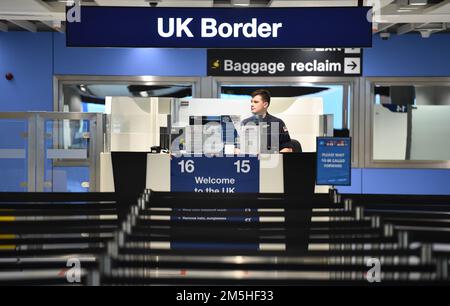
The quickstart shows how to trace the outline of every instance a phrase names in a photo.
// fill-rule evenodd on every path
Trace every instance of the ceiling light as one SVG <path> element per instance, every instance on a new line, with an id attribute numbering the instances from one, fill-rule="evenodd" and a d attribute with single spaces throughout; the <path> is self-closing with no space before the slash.
<path id="1" fill-rule="evenodd" d="M 398 9 L 423 9 L 423 7 L 428 5 L 428 0 L 397 0 L 396 4 Z"/>
<path id="2" fill-rule="evenodd" d="M 428 4 L 428 1 L 426 0 L 409 0 L 409 5 L 414 6 L 424 6 Z"/>
<path id="3" fill-rule="evenodd" d="M 432 32 L 431 30 L 423 30 L 419 31 L 421 35 L 422 38 L 429 38 L 431 36 Z"/>
<path id="4" fill-rule="evenodd" d="M 231 0 L 231 4 L 235 6 L 250 6 L 250 0 Z"/>
<path id="5" fill-rule="evenodd" d="M 149 95 L 147 91 L 141 91 L 140 93 L 141 97 L 149 97 Z"/>
<path id="6" fill-rule="evenodd" d="M 66 3 L 66 5 L 70 6 L 74 5 L 74 0 L 58 0 L 55 2 Z M 51 1 L 46 1 L 49 2 Z"/>
<path id="7" fill-rule="evenodd" d="M 401 10 L 401 9 L 406 10 L 417 11 L 421 9 L 421 7 L 419 6 L 406 6 L 398 8 Z"/>

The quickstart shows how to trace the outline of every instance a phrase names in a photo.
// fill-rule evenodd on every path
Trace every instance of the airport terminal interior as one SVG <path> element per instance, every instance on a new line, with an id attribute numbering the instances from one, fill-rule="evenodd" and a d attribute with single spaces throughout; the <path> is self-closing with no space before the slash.
<path id="1" fill-rule="evenodd" d="M 338 1 L 270 0 L 1 0 L 0 5 L 0 285 L 55 285 L 78 286 L 130 285 L 262 286 L 343 285 L 370 286 L 418 285 L 433 286 L 450 285 L 450 0 L 342 0 Z M 263 291 L 251 299 L 269 299 L 268 292 Z"/>

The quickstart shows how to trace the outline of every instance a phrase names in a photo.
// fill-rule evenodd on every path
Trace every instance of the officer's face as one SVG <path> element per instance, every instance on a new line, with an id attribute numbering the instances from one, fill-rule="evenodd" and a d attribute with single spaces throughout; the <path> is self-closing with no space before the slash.
<path id="1" fill-rule="evenodd" d="M 261 115 L 265 113 L 267 109 L 268 105 L 268 103 L 263 101 L 261 96 L 260 95 L 256 95 L 256 96 L 252 98 L 251 103 L 251 112 L 256 115 Z"/>

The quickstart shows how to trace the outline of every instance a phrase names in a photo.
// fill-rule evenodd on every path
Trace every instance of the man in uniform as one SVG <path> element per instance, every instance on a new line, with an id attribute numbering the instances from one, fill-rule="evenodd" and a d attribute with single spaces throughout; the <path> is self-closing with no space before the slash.
<path id="1" fill-rule="evenodd" d="M 270 105 L 271 95 L 267 90 L 259 89 L 252 93 L 251 108 L 252 116 L 242 121 L 242 126 L 250 125 L 255 125 L 261 128 L 261 140 L 260 153 L 270 152 L 277 153 L 293 152 L 293 148 L 288 130 L 283 120 L 269 114 L 268 109 Z"/>

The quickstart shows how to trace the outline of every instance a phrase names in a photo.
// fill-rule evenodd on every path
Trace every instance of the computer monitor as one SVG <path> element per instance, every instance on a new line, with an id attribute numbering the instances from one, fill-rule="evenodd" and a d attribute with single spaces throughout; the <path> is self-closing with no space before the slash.
<path id="1" fill-rule="evenodd" d="M 187 128 L 186 148 L 189 153 L 200 154 L 220 154 L 218 153 L 232 154 L 235 147 L 237 147 L 239 142 L 239 136 L 240 116 L 236 115 L 219 115 L 215 116 L 189 116 L 189 125 Z"/>

